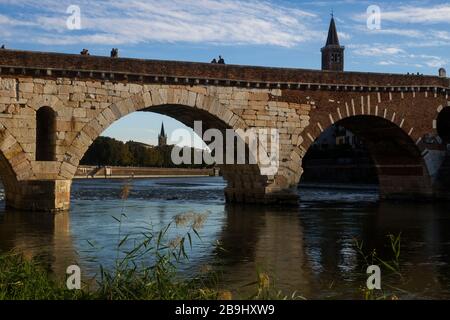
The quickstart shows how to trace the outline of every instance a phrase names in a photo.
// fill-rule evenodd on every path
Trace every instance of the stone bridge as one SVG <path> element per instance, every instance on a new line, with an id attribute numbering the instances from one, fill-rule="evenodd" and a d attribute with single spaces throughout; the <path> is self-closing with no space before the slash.
<path id="1" fill-rule="evenodd" d="M 325 129 L 336 122 L 365 139 L 377 168 L 380 184 L 380 194 L 384 197 L 433 198 L 447 196 L 446 188 L 439 177 L 446 153 L 446 140 L 450 138 L 449 79 L 444 77 L 307 70 L 182 62 L 130 59 L 7 50 L 0 50 L 0 173 L 5 189 L 6 205 L 17 209 L 49 211 L 69 209 L 71 182 L 80 160 L 92 142 L 115 121 L 132 112 L 149 111 L 168 115 L 192 127 L 194 120 L 203 120 L 203 129 L 214 128 L 222 129 L 277 128 L 280 134 L 280 161 L 278 173 L 270 176 L 262 175 L 259 165 L 241 165 L 225 164 L 222 169 L 228 184 L 225 191 L 228 202 L 290 203 L 296 196 L 292 191 L 297 185 L 302 174 L 302 159 L 310 146 Z"/>

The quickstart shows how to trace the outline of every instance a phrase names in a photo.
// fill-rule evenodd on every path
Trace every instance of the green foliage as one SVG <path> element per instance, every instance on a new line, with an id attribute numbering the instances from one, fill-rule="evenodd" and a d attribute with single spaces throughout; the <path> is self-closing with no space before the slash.
<path id="1" fill-rule="evenodd" d="M 125 143 L 112 138 L 100 136 L 92 144 L 80 162 L 80 164 L 85 165 L 112 166 L 124 166 L 147 167 L 179 167 L 200 168 L 207 167 L 204 163 L 196 165 L 175 165 L 171 159 L 172 145 L 160 146 L 148 146 L 138 142 L 130 141 Z M 193 162 L 194 154 L 203 151 L 193 148 L 187 148 L 186 151 L 191 153 L 192 164 Z"/>
<path id="2" fill-rule="evenodd" d="M 28 261 L 24 259 L 22 255 L 14 253 L 0 255 L 0 300 L 32 300 L 41 299 L 45 300 L 68 299 L 88 299 L 90 295 L 84 291 L 72 291 L 67 289 L 64 284 L 52 278 L 48 271 L 38 261 L 34 260 Z"/>
<path id="3" fill-rule="evenodd" d="M 98 165 L 125 166 L 129 166 L 133 164 L 133 156 L 130 151 L 128 147 L 122 142 L 108 137 L 98 137 L 93 143 L 88 150 L 82 159 L 80 163 L 88 165 Z"/>

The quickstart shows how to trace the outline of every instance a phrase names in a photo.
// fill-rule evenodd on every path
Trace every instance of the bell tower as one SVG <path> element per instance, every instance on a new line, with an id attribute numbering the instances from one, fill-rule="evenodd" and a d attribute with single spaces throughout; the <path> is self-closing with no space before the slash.
<path id="1" fill-rule="evenodd" d="M 322 70 L 335 71 L 344 71 L 344 46 L 340 46 L 337 32 L 333 14 L 332 14 L 330 23 L 326 45 L 321 49 L 322 55 Z"/>

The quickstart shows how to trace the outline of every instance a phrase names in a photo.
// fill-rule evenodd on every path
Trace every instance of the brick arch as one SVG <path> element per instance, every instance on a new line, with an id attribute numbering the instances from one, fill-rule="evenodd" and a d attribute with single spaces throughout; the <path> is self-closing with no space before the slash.
<path id="1" fill-rule="evenodd" d="M 219 98 L 214 95 L 208 95 L 204 89 L 194 87 L 181 89 L 169 88 L 152 89 L 136 93 L 129 97 L 112 104 L 103 110 L 82 128 L 72 141 L 66 142 L 68 146 L 61 166 L 60 171 L 64 178 L 71 179 L 74 174 L 79 162 L 89 147 L 96 138 L 114 122 L 131 113 L 137 111 L 148 111 L 166 114 L 176 119 L 179 117 L 175 112 L 170 112 L 170 109 L 184 108 L 194 112 L 204 118 L 215 119 L 223 128 L 246 129 L 247 125 L 241 117 L 219 102 Z M 181 120 L 187 125 L 186 121 Z"/>
<path id="2" fill-rule="evenodd" d="M 422 142 L 423 134 L 432 133 L 436 133 L 434 120 L 438 117 L 438 113 L 431 112 L 422 106 L 433 104 L 442 108 L 442 100 L 436 93 L 432 95 L 427 92 L 421 93 L 414 90 L 399 92 L 386 91 L 374 91 L 367 94 L 354 94 L 344 97 L 332 94 L 328 97 L 320 100 L 317 109 L 320 109 L 312 112 L 312 118 L 309 125 L 305 130 L 302 137 L 308 145 L 312 143 L 310 135 L 315 139 L 325 128 L 334 123 L 347 117 L 359 115 L 371 115 L 384 118 L 394 123 L 398 126 L 411 137 L 421 151 L 425 151 L 426 147 Z"/>
<path id="3" fill-rule="evenodd" d="M 420 134 L 414 130 L 413 123 L 406 115 L 396 113 L 395 107 L 396 100 L 392 100 L 377 104 L 372 105 L 362 102 L 361 105 L 356 105 L 354 100 L 350 100 L 342 103 L 336 100 L 329 100 L 329 109 L 325 114 L 320 106 L 311 112 L 311 117 L 307 126 L 296 136 L 293 135 L 292 148 L 288 161 L 281 164 L 280 173 L 280 178 L 285 179 L 284 183 L 292 187 L 298 184 L 302 174 L 303 170 L 301 162 L 307 151 L 311 145 L 322 133 L 325 129 L 339 121 L 349 118 L 362 115 L 379 117 L 392 123 L 398 127 L 414 141 L 420 151 L 423 151 L 423 147 L 420 143 Z M 366 99 L 366 96 L 358 96 L 358 100 Z M 322 117 L 322 121 L 317 119 Z"/>
<path id="4" fill-rule="evenodd" d="M 413 196 L 417 194 L 429 196 L 431 181 L 427 167 L 422 156 L 423 146 L 419 144 L 420 133 L 413 134 L 415 128 L 411 126 L 412 122 L 405 116 L 397 114 L 389 107 L 378 108 L 372 114 L 365 112 L 353 112 L 343 115 L 340 109 L 328 114 L 329 123 L 314 121 L 305 129 L 293 151 L 299 154 L 302 159 L 311 145 L 327 128 L 334 124 L 341 125 L 355 134 L 365 139 L 370 153 L 376 165 L 380 182 L 380 196 L 385 197 L 400 197 L 404 195 Z"/>
<path id="5" fill-rule="evenodd" d="M 433 119 L 432 123 L 433 133 L 437 135 L 439 135 L 438 128 L 438 119 L 441 114 L 444 110 L 447 112 L 450 110 L 450 102 L 448 102 L 448 106 L 439 105 L 436 109 L 436 113 L 434 118 Z"/>
<path id="6" fill-rule="evenodd" d="M 301 133 L 301 139 L 299 139 L 296 145 L 301 150 L 305 152 L 318 137 L 330 126 L 343 121 L 359 116 L 367 116 L 381 119 L 391 123 L 410 137 L 413 142 L 416 142 L 420 134 L 416 131 L 414 131 L 414 127 L 411 120 L 405 115 L 399 114 L 389 106 L 380 106 L 376 105 L 373 113 L 368 113 L 362 112 L 359 108 L 346 112 L 350 109 L 346 109 L 345 114 L 341 111 L 341 108 L 337 107 L 334 111 L 329 113 L 326 121 L 324 122 L 312 120 L 308 127 Z M 420 148 L 419 144 L 417 148 Z"/>

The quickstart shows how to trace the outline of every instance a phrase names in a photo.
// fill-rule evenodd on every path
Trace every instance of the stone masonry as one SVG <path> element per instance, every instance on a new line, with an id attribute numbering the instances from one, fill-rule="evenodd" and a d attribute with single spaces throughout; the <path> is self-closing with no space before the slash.
<path id="1" fill-rule="evenodd" d="M 123 59 L 3 50 L 0 54 L 0 172 L 5 188 L 7 206 L 27 210 L 55 211 L 68 209 L 70 204 L 70 185 L 80 160 L 92 142 L 115 121 L 132 112 L 149 111 L 166 114 L 190 126 L 197 120 L 202 120 L 205 128 L 221 129 L 276 128 L 280 134 L 280 161 L 278 173 L 271 176 L 263 176 L 258 165 L 241 165 L 225 164 L 222 169 L 228 185 L 225 191 L 227 200 L 252 203 L 291 203 L 297 199 L 292 191 L 297 185 L 302 173 L 301 161 L 309 147 L 322 131 L 337 121 L 367 139 L 378 169 L 382 194 L 386 196 L 433 196 L 433 182 L 435 171 L 429 168 L 427 157 L 429 150 L 438 149 L 428 137 L 437 135 L 435 122 L 440 111 L 448 105 L 449 79 L 434 77 L 267 68 L 129 59 Z M 36 111 L 43 106 L 52 108 L 56 114 L 55 161 L 36 161 Z M 380 141 L 390 145 L 390 151 L 386 151 Z"/>

